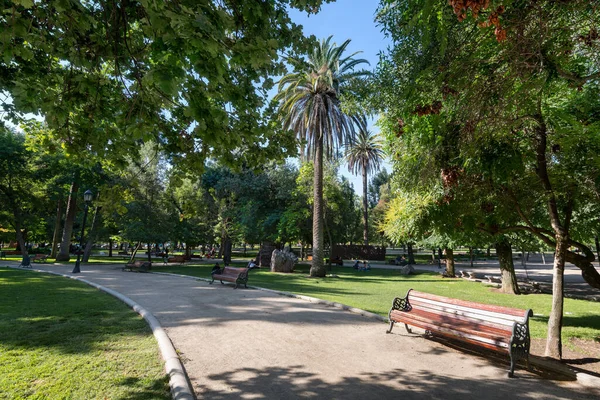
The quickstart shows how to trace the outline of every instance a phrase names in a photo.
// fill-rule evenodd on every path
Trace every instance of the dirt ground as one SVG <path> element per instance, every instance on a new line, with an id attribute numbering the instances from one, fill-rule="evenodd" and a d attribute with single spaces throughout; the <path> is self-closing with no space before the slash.
<path id="1" fill-rule="evenodd" d="M 588 373 L 600 377 L 600 336 L 597 341 L 577 339 L 573 339 L 563 344 L 563 362 L 576 370 Z M 531 345 L 531 355 L 543 356 L 546 343 L 544 339 L 533 339 Z"/>

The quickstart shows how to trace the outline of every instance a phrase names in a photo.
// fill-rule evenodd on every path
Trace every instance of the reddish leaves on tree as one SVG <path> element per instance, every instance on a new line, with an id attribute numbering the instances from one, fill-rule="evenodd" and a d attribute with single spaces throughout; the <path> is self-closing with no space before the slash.
<path id="1" fill-rule="evenodd" d="M 454 96 L 458 95 L 459 92 L 456 90 L 452 88 L 447 85 L 444 85 L 442 88 L 442 92 L 444 100 L 449 96 L 449 95 Z"/>
<path id="2" fill-rule="evenodd" d="M 481 12 L 489 7 L 489 0 L 449 0 L 449 4 L 453 7 L 453 11 L 460 22 L 466 19 L 469 9 L 476 20 Z M 487 21 L 479 23 L 478 26 L 482 28 L 494 26 L 495 28 L 494 33 L 498 42 L 506 40 L 507 31 L 500 26 L 499 16 L 505 11 L 504 6 L 501 5 L 493 12 L 489 16 Z"/>
<path id="3" fill-rule="evenodd" d="M 482 211 L 483 211 L 489 214 L 493 212 L 495 209 L 495 205 L 491 203 L 487 202 L 489 203 L 483 203 L 481 206 Z"/>
<path id="4" fill-rule="evenodd" d="M 451 166 L 442 169 L 441 172 L 442 182 L 445 189 L 451 188 L 457 185 L 461 174 L 463 171 L 456 166 Z"/>
<path id="5" fill-rule="evenodd" d="M 428 115 L 433 114 L 439 114 L 442 108 L 442 102 L 440 101 L 436 101 L 431 104 L 427 105 L 419 106 L 416 107 L 414 113 L 420 116 Z"/>
<path id="6" fill-rule="evenodd" d="M 403 120 L 399 118 L 397 122 L 397 127 L 396 136 L 399 137 L 404 133 L 404 129 L 403 129 L 405 124 Z"/>
<path id="7" fill-rule="evenodd" d="M 594 41 L 599 40 L 600 36 L 598 32 L 594 26 L 587 35 L 580 35 L 579 38 L 582 41 L 589 47 L 591 47 L 592 46 Z"/>
<path id="8" fill-rule="evenodd" d="M 449 4 L 453 7 L 454 14 L 455 13 L 461 23 L 465 18 L 466 20 L 467 12 L 470 9 L 474 17 L 476 19 L 480 11 L 489 7 L 489 0 L 449 0 Z"/>

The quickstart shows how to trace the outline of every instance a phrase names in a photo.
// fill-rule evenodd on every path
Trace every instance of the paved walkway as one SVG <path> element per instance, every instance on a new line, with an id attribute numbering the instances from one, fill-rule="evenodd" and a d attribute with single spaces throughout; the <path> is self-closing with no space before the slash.
<path id="1" fill-rule="evenodd" d="M 398 325 L 392 334 L 385 334 L 387 325 L 366 317 L 298 299 L 252 289 L 234 289 L 228 285 L 210 285 L 204 281 L 174 276 L 123 272 L 110 265 L 83 265 L 80 277 L 124 294 L 153 314 L 163 326 L 181 357 L 198 398 L 217 399 L 284 399 L 307 398 L 362 399 L 463 399 L 467 398 L 506 399 L 587 399 L 598 398 L 575 383 L 547 380 L 518 368 L 515 379 L 507 379 L 507 364 L 467 354 L 416 335 L 410 335 Z M 70 274 L 72 266 L 36 265 L 38 269 Z"/>

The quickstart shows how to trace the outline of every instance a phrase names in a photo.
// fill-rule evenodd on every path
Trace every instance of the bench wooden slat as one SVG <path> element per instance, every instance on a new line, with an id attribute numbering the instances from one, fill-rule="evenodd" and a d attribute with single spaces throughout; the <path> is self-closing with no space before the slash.
<path id="1" fill-rule="evenodd" d="M 514 323 L 523 321 L 524 313 L 518 317 L 511 315 L 506 315 L 495 312 L 491 312 L 479 309 L 475 309 L 462 306 L 453 305 L 453 304 L 448 305 L 441 302 L 435 302 L 431 300 L 411 299 L 411 304 L 413 307 L 427 309 L 433 312 L 437 312 L 446 314 L 451 313 L 457 315 L 484 320 L 511 327 Z"/>
<path id="2" fill-rule="evenodd" d="M 454 320 L 443 317 L 437 314 L 429 314 L 412 312 L 408 313 L 397 311 L 392 312 L 393 318 L 398 322 L 406 323 L 415 326 L 418 324 L 425 324 L 432 325 L 449 330 L 458 332 L 459 331 L 463 332 L 473 338 L 481 338 L 482 342 L 490 340 L 494 342 L 503 337 L 505 343 L 509 340 L 513 330 L 505 329 L 500 329 L 496 327 L 487 325 L 474 323 L 467 321 Z M 420 328 L 427 329 L 422 327 Z"/>
<path id="3" fill-rule="evenodd" d="M 519 317 L 522 319 L 525 313 L 525 310 L 512 308 L 503 306 L 485 304 L 439 296 L 417 291 L 411 290 L 411 297 L 427 299 L 442 302 L 446 304 L 451 304 L 459 306 L 463 306 L 468 308 L 479 309 L 485 311 L 490 311 L 513 316 Z"/>
<path id="4" fill-rule="evenodd" d="M 463 341 L 468 340 L 470 344 L 479 345 L 496 351 L 509 349 L 510 337 L 494 335 L 483 335 L 474 330 L 459 329 L 455 329 L 450 325 L 442 325 L 429 321 L 421 321 L 417 319 L 413 319 L 409 320 L 401 320 L 397 322 L 407 323 L 415 327 L 451 338 L 457 339 L 457 338 Z"/>

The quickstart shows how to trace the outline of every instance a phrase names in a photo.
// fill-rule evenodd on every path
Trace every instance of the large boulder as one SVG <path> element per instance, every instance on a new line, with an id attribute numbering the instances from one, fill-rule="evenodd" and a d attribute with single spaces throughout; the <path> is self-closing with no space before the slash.
<path id="1" fill-rule="evenodd" d="M 284 272 L 288 273 L 293 272 L 294 268 L 298 261 L 298 257 L 290 250 L 287 248 L 283 250 L 274 250 L 272 253 L 270 269 L 273 272 Z"/>

